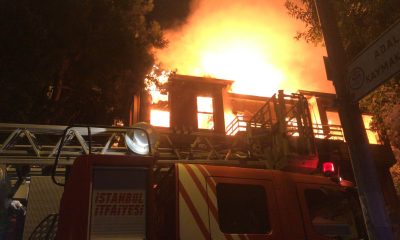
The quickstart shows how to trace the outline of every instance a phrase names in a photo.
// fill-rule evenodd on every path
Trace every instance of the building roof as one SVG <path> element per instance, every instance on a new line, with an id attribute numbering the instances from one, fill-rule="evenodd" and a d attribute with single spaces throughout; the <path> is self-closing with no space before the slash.
<path id="1" fill-rule="evenodd" d="M 298 90 L 298 94 L 299 93 L 306 96 L 313 96 L 325 98 L 335 98 L 336 94 L 334 93 L 318 92 L 314 91 L 302 90 Z"/>
<path id="2" fill-rule="evenodd" d="M 193 82 L 198 83 L 213 84 L 217 85 L 230 86 L 232 85 L 234 81 L 230 80 L 226 80 L 208 77 L 200 77 L 194 76 L 182 75 L 176 74 L 169 79 L 170 82 L 178 81 Z"/>

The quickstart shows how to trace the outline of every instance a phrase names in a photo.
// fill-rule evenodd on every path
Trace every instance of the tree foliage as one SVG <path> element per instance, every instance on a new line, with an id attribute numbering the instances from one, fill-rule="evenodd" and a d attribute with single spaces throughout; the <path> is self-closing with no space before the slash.
<path id="1" fill-rule="evenodd" d="M 341 0 L 339 1 L 333 1 L 337 15 L 338 25 L 342 40 L 349 62 L 363 49 L 380 35 L 387 28 L 400 18 L 400 0 Z M 400 145 L 400 75 L 384 84 L 360 101 L 360 105 L 363 110 L 372 114 L 373 118 L 372 127 L 384 134 L 388 135 L 392 145 L 396 148 L 395 152 L 399 152 Z M 314 0 L 286 0 L 286 7 L 291 15 L 306 24 L 306 30 L 303 32 L 298 32 L 295 37 L 298 39 L 303 39 L 310 43 L 319 44 L 323 42 L 322 34 L 314 4 Z M 400 194 L 400 170 L 397 176 L 398 189 Z"/>
<path id="2" fill-rule="evenodd" d="M 123 118 L 128 114 L 130 102 L 135 92 L 143 87 L 143 81 L 154 61 L 151 49 L 155 47 L 162 47 L 166 44 L 158 23 L 146 20 L 146 16 L 153 8 L 152 0 L 44 0 L 39 2 L 32 0 L 0 0 L 0 115 L 0 122 L 51 123 L 61 124 L 82 123 L 110 124 L 113 118 Z"/>
<path id="3" fill-rule="evenodd" d="M 349 62 L 362 50 L 400 17 L 400 0 L 342 0 L 340 1 L 334 1 L 335 9 L 337 13 L 337 20 L 343 43 Z M 395 126 L 388 121 L 394 109 L 400 102 L 400 87 L 399 76 L 388 82 L 361 101 L 361 107 L 368 112 L 374 115 L 372 127 L 383 132 L 393 133 L 400 130 L 392 128 Z M 314 0 L 301 0 L 299 1 L 287 0 L 285 4 L 290 14 L 306 24 L 306 30 L 303 32 L 298 32 L 295 37 L 316 44 L 321 44 L 323 40 L 322 34 L 314 4 Z M 399 147 L 398 142 L 392 142 Z"/>
<path id="4" fill-rule="evenodd" d="M 400 0 L 341 0 L 339 1 L 333 1 L 337 16 L 338 25 L 341 33 L 343 44 L 349 59 L 354 57 L 366 46 L 375 39 L 388 27 L 400 17 Z M 311 43 L 319 44 L 323 41 L 321 28 L 319 24 L 318 17 L 315 9 L 314 0 L 286 0 L 285 4 L 289 14 L 306 24 L 306 31 L 296 33 L 296 39 L 303 39 Z"/>

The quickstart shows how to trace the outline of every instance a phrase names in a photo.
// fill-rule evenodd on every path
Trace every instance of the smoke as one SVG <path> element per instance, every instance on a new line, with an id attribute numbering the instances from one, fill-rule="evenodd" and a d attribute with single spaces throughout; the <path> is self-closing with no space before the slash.
<path id="1" fill-rule="evenodd" d="M 334 92 L 332 84 L 326 80 L 325 70 L 322 58 L 326 53 L 324 48 L 311 45 L 294 39 L 295 31 L 300 31 L 305 27 L 302 23 L 289 16 L 284 6 L 284 0 L 220 0 L 216 1 L 204 0 L 197 0 L 192 2 L 189 16 L 184 24 L 166 31 L 166 37 L 170 42 L 167 48 L 160 50 L 156 53 L 158 60 L 166 67 L 170 69 L 177 69 L 179 74 L 202 76 L 209 76 L 224 79 L 235 80 L 233 91 L 239 93 L 266 96 L 270 96 L 279 89 L 283 89 L 288 92 L 294 92 L 300 89 L 313 91 Z"/>

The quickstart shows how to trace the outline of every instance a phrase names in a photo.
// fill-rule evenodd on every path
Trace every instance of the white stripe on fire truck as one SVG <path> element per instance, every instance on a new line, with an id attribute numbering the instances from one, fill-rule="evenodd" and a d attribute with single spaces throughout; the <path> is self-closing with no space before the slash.
<path id="1" fill-rule="evenodd" d="M 209 203 L 209 209 L 212 215 L 210 218 L 211 223 L 212 222 L 213 226 L 219 226 L 218 223 L 217 218 L 218 220 L 218 214 L 216 206 L 216 200 L 215 193 L 209 194 L 207 194 L 206 187 L 206 179 L 210 179 L 202 173 L 199 166 L 190 164 L 191 165 L 185 165 L 186 170 L 187 170 L 192 178 L 198 189 L 203 197 L 203 200 Z M 229 240 L 233 240 L 232 236 L 228 234 L 224 234 L 219 231 L 218 232 L 219 234 L 218 239 L 224 238 Z M 210 187 L 215 188 L 215 184 L 212 183 L 210 184 L 214 186 L 210 186 Z M 212 237 L 216 237 L 218 236 L 214 236 Z"/>
<path id="2" fill-rule="evenodd" d="M 198 221 L 201 221 L 201 225 L 206 226 L 208 232 L 209 220 L 208 206 L 207 202 L 201 200 L 203 197 L 195 182 L 194 182 L 185 165 L 180 164 L 178 170 L 179 168 L 179 178 L 180 182 L 187 193 L 188 199 L 193 207 L 190 209 L 192 213 L 193 217 L 198 216 L 198 218 L 194 224 L 198 224 Z M 182 223 L 186 225 L 185 221 Z"/>
<path id="3" fill-rule="evenodd" d="M 203 176 L 203 177 L 207 179 L 207 186 L 209 190 L 208 193 L 208 199 L 211 205 L 215 206 L 215 211 L 214 218 L 210 218 L 212 229 L 210 229 L 210 230 L 213 236 L 217 239 L 223 239 L 223 238 L 231 240 L 238 240 L 240 239 L 236 235 L 226 234 L 220 231 L 219 224 L 217 220 L 218 219 L 218 212 L 216 206 L 217 206 L 216 189 L 215 190 L 216 184 L 214 178 L 212 178 L 206 169 L 202 166 L 198 165 L 199 166 L 196 166 Z"/>
<path id="4" fill-rule="evenodd" d="M 196 236 L 200 237 L 199 231 L 204 239 L 209 239 L 210 234 L 205 224 L 202 220 L 191 199 L 188 193 L 180 180 L 179 181 L 179 192 L 180 200 L 184 200 L 184 204 L 180 205 L 179 211 L 180 215 L 180 221 L 185 223 L 185 226 L 181 226 L 184 224 L 180 224 L 180 236 L 184 239 L 189 239 L 187 238 L 195 239 L 192 237 Z M 181 216 L 189 216 L 189 214 L 187 213 L 188 209 L 193 217 L 194 222 L 190 222 L 190 219 L 185 218 Z M 191 232 L 196 230 L 194 226 L 198 227 L 199 232 Z"/>
<path id="5" fill-rule="evenodd" d="M 215 196 L 216 192 L 216 183 L 214 178 L 213 178 L 205 167 L 201 165 L 198 165 L 197 167 L 201 173 L 204 177 L 205 178 L 207 179 L 208 183 L 212 188 L 212 190 Z"/>
<path id="6" fill-rule="evenodd" d="M 201 194 L 205 203 L 209 202 L 209 200 L 210 200 L 206 190 L 206 184 L 205 179 L 201 173 L 199 171 L 196 166 L 192 165 L 185 165 L 185 167 L 191 177 L 197 188 Z M 216 206 L 215 202 L 211 201 L 210 202 L 209 207 L 212 214 L 214 218 L 218 218 L 217 213 Z M 196 173 L 197 171 L 197 175 Z"/>
<path id="7" fill-rule="evenodd" d="M 206 201 L 202 201 L 203 196 L 204 198 L 204 193 L 201 192 L 201 185 L 203 184 L 198 185 L 193 178 L 191 171 L 190 173 L 191 168 L 188 167 L 187 164 L 181 165 L 181 166 L 179 174 L 181 181 L 188 193 L 190 198 L 200 215 L 203 222 L 208 224 L 208 205 Z"/>
<path id="8" fill-rule="evenodd" d="M 214 178 L 213 178 L 205 167 L 201 165 L 197 165 L 198 169 L 207 180 L 207 187 L 208 185 L 210 189 L 212 193 L 213 194 L 209 193 L 208 195 L 211 203 L 212 202 L 215 206 L 217 206 L 216 189 L 216 182 Z M 248 235 L 246 234 L 224 234 L 226 238 L 235 239 L 245 240 L 249 240 L 250 239 Z M 213 222 L 214 226 L 219 226 L 218 223 L 219 222 Z M 223 232 L 219 231 L 217 232 L 221 232 L 222 233 Z M 215 218 L 218 219 L 218 217 Z"/>

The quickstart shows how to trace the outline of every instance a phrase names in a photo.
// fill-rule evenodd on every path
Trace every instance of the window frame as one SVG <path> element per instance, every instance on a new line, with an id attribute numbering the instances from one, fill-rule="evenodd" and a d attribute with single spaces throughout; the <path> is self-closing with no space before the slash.
<path id="1" fill-rule="evenodd" d="M 310 215 L 310 211 L 307 203 L 307 199 L 305 193 L 306 190 L 321 190 L 321 186 L 322 187 L 336 191 L 342 192 L 343 190 L 341 187 L 333 185 L 319 184 L 302 183 L 298 183 L 297 186 L 298 196 L 304 223 L 304 224 L 306 235 L 309 238 L 317 240 L 330 240 L 333 238 L 328 236 L 323 235 L 317 231 L 312 222 L 311 216 Z M 351 204 L 350 200 L 347 198 L 349 201 L 350 207 L 354 207 Z M 357 231 L 358 235 L 362 235 L 362 233 L 358 232 L 358 228 Z M 353 220 L 356 222 L 356 219 Z"/>
<path id="2" fill-rule="evenodd" d="M 207 192 L 209 196 L 209 201 L 208 205 L 213 204 L 210 199 L 213 197 L 209 195 L 214 195 L 212 188 L 209 184 L 215 184 L 215 205 L 219 214 L 218 208 L 216 192 L 216 185 L 220 183 L 234 184 L 243 185 L 255 185 L 263 187 L 266 194 L 266 203 L 268 219 L 270 230 L 268 233 L 262 234 L 245 234 L 223 233 L 220 227 L 219 220 L 219 216 L 216 225 L 213 224 L 213 221 L 210 221 L 210 225 L 211 239 L 218 239 L 214 236 L 222 236 L 220 235 L 230 236 L 234 238 L 248 236 L 246 237 L 257 239 L 265 239 L 269 240 L 282 238 L 280 226 L 279 208 L 278 205 L 277 200 L 272 181 L 267 179 L 249 179 L 226 177 L 207 177 Z M 212 214 L 209 208 L 209 215 Z"/>
<path id="3" fill-rule="evenodd" d="M 240 219 L 241 223 L 247 222 L 252 219 L 248 215 L 239 217 L 237 214 L 232 214 L 233 211 L 232 206 L 228 207 L 226 206 L 233 203 L 233 198 L 230 194 L 238 194 L 234 192 L 236 187 L 238 191 L 244 190 L 243 195 L 239 195 L 233 196 L 236 198 L 240 198 L 236 203 L 234 207 L 238 207 L 237 204 L 241 202 L 243 207 L 246 211 L 237 211 L 241 215 L 254 206 L 256 208 L 249 210 L 252 212 L 261 212 L 258 210 L 263 210 L 263 216 L 256 216 L 257 222 L 260 225 L 257 230 L 253 229 L 254 231 L 249 234 L 268 234 L 272 231 L 268 212 L 268 208 L 267 193 L 264 186 L 253 184 L 246 184 L 224 183 L 218 183 L 216 186 L 217 200 L 218 216 L 218 220 L 219 226 L 221 230 L 224 234 L 246 234 L 246 231 L 239 230 L 233 230 L 232 222 L 230 218 L 234 216 L 236 219 Z M 261 198 L 254 201 L 252 205 L 248 201 L 247 196 L 252 197 L 256 196 Z M 224 218 L 221 217 L 222 207 L 224 207 Z M 232 215 L 228 218 L 227 215 Z"/>
<path id="4" fill-rule="evenodd" d="M 215 108 L 214 103 L 214 99 L 212 96 L 202 95 L 197 95 L 196 98 L 196 114 L 197 124 L 197 128 L 201 130 L 211 130 L 211 131 L 215 129 L 215 115 L 214 110 Z M 207 98 L 211 99 L 212 111 L 210 112 L 204 111 L 200 111 L 198 101 L 199 103 L 199 98 Z M 199 122 L 199 114 L 201 114 L 207 116 L 211 116 L 212 120 L 212 128 L 201 128 Z"/>

